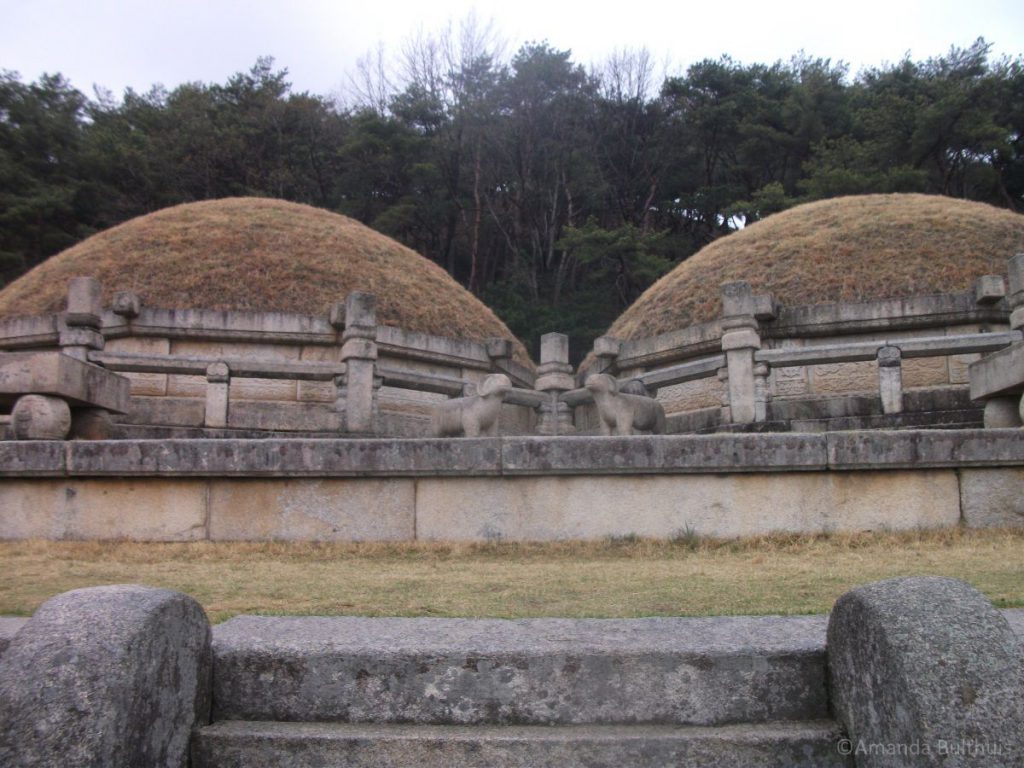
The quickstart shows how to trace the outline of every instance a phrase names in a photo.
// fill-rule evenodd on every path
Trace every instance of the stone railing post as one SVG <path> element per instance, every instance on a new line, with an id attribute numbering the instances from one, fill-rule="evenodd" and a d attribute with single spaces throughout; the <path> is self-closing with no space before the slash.
<path id="1" fill-rule="evenodd" d="M 595 339 L 593 347 L 593 354 L 597 358 L 597 362 L 588 373 L 594 374 L 601 373 L 611 373 L 615 368 L 617 360 L 621 350 L 622 342 L 620 339 L 609 336 L 602 336 Z"/>
<path id="2" fill-rule="evenodd" d="M 507 368 L 513 356 L 513 345 L 511 340 L 499 337 L 492 337 L 487 339 L 485 343 L 486 353 L 491 362 L 491 371 L 501 371 Z"/>
<path id="3" fill-rule="evenodd" d="M 134 318 L 138 317 L 141 312 L 142 306 L 142 298 L 136 293 L 128 291 L 119 291 L 114 294 L 113 300 L 111 306 L 112 312 L 130 322 Z"/>
<path id="4" fill-rule="evenodd" d="M 90 350 L 102 350 L 104 346 L 104 339 L 101 332 L 102 298 L 102 289 L 99 281 L 91 277 L 75 277 L 70 280 L 67 295 L 67 310 L 61 318 L 59 344 L 63 353 L 80 360 L 87 361 Z"/>
<path id="5" fill-rule="evenodd" d="M 1004 280 L 1001 275 L 983 275 L 976 279 L 974 285 L 975 304 L 982 306 L 989 306 L 997 303 L 1005 297 L 1006 291 Z"/>
<path id="6" fill-rule="evenodd" d="M 346 364 L 345 381 L 345 429 L 351 433 L 375 433 L 378 407 L 377 403 L 380 380 L 376 375 L 377 348 L 376 295 L 362 292 L 352 292 L 345 299 L 345 323 L 341 359 Z"/>
<path id="7" fill-rule="evenodd" d="M 551 401 L 540 406 L 540 416 L 538 424 L 538 432 L 542 435 L 559 435 L 572 434 L 575 430 L 573 423 L 571 409 L 567 403 L 559 401 L 558 396 L 574 388 L 574 381 L 569 360 L 569 344 L 568 335 L 557 333 L 551 333 L 541 336 L 541 360 L 535 385 L 536 390 L 549 394 Z"/>
<path id="8" fill-rule="evenodd" d="M 763 422 L 767 420 L 767 411 L 770 398 L 768 383 L 768 377 L 770 373 L 770 368 L 768 364 L 763 362 L 757 362 L 754 366 L 755 388 L 754 400 L 755 404 L 755 421 L 759 422 Z"/>
<path id="9" fill-rule="evenodd" d="M 900 348 L 895 346 L 884 346 L 877 351 L 877 358 L 879 377 L 879 388 L 883 414 L 897 414 L 903 412 L 903 394 L 901 361 L 902 355 Z"/>
<path id="10" fill-rule="evenodd" d="M 1012 330 L 1024 330 L 1024 253 L 1018 253 L 1008 261 L 1008 284 L 1007 301 L 1011 312 L 1009 323 Z"/>
<path id="11" fill-rule="evenodd" d="M 754 353 L 761 345 L 756 316 L 756 303 L 749 282 L 738 281 L 723 284 L 721 288 L 723 308 L 721 324 L 723 332 L 721 343 L 726 356 L 728 375 L 727 381 L 731 422 L 739 424 L 751 423 L 757 420 L 756 389 L 754 366 Z"/>
<path id="12" fill-rule="evenodd" d="M 721 419 L 722 423 L 732 423 L 731 415 L 729 387 L 728 383 L 729 377 L 727 366 L 717 369 L 716 376 L 721 385 Z"/>
<path id="13" fill-rule="evenodd" d="M 209 364 L 206 371 L 207 382 L 204 425 L 208 427 L 223 428 L 228 426 L 230 374 L 229 366 L 225 362 L 220 361 Z"/>

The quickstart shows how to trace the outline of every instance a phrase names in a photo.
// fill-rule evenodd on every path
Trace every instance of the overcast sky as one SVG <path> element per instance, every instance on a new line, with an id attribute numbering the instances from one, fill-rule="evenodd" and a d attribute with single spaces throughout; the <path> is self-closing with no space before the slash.
<path id="1" fill-rule="evenodd" d="M 287 67 L 294 90 L 329 95 L 341 92 L 357 58 L 381 43 L 394 52 L 417 30 L 433 32 L 474 12 L 480 22 L 492 21 L 514 48 L 526 41 L 546 40 L 558 49 L 571 49 L 579 64 L 598 62 L 616 49 L 645 47 L 660 61 L 669 60 L 674 73 L 696 60 L 728 54 L 745 63 L 785 60 L 798 51 L 848 62 L 853 70 L 900 60 L 908 51 L 915 60 L 943 54 L 953 45 L 964 48 L 980 36 L 993 43 L 996 54 L 1024 54 L 1024 0 L 931 0 L 927 2 L 867 0 L 839 3 L 803 0 L 630 2 L 558 0 L 506 0 L 494 3 L 469 0 L 301 0 L 278 2 L 263 0 L 0 0 L 0 66 L 33 81 L 43 72 L 61 72 L 87 94 L 95 83 L 119 95 L 126 86 L 144 91 L 157 82 L 170 87 L 186 81 L 223 82 L 233 73 L 248 70 L 260 55 L 273 55 L 279 68 Z"/>

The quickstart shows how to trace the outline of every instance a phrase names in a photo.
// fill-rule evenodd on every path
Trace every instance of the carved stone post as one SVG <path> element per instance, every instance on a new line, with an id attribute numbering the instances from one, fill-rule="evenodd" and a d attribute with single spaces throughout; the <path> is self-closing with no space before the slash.
<path id="1" fill-rule="evenodd" d="M 1008 283 L 1007 302 L 1011 311 L 1009 323 L 1012 330 L 1024 330 L 1024 253 L 1018 253 L 1008 261 Z"/>
<path id="2" fill-rule="evenodd" d="M 622 342 L 620 339 L 609 336 L 601 336 L 594 340 L 593 351 L 594 355 L 597 359 L 597 363 L 589 370 L 589 374 L 604 373 L 610 373 L 614 370 L 616 362 L 621 350 Z"/>
<path id="3" fill-rule="evenodd" d="M 111 307 L 113 313 L 124 318 L 129 321 L 139 316 L 142 306 L 142 301 L 140 296 L 134 292 L 126 291 L 115 292 Z"/>
<path id="4" fill-rule="evenodd" d="M 209 364 L 206 371 L 207 382 L 204 425 L 213 428 L 223 428 L 228 426 L 230 373 L 229 367 L 225 362 L 220 361 Z"/>
<path id="5" fill-rule="evenodd" d="M 744 424 L 757 421 L 755 376 L 754 371 L 754 353 L 761 345 L 757 321 L 755 317 L 756 305 L 749 282 L 738 281 L 723 284 L 721 288 L 723 306 L 722 329 L 722 349 L 726 355 L 730 414 L 732 423 Z"/>
<path id="6" fill-rule="evenodd" d="M 728 382 L 729 377 L 727 366 L 717 369 L 716 376 L 721 385 L 721 419 L 722 423 L 731 423 L 731 419 L 730 398 Z"/>
<path id="7" fill-rule="evenodd" d="M 1024 253 L 1018 253 L 1008 261 L 1008 283 L 1007 302 L 1011 311 L 1009 325 L 1012 330 L 1024 330 Z M 1018 406 L 1018 414 L 1022 422 L 1024 422 L 1024 396 L 1021 396 Z"/>
<path id="8" fill-rule="evenodd" d="M 91 277 L 75 277 L 70 280 L 67 295 L 67 310 L 61 318 L 59 344 L 63 353 L 87 362 L 89 350 L 102 350 L 104 346 L 104 339 L 100 331 L 102 308 L 101 300 L 102 289 L 98 280 Z"/>
<path id="9" fill-rule="evenodd" d="M 345 324 L 341 360 L 346 363 L 345 384 L 345 431 L 352 433 L 374 433 L 376 428 L 380 380 L 375 374 L 378 351 L 376 341 L 377 330 L 376 319 L 376 297 L 372 294 L 354 291 L 345 298 Z"/>
<path id="10" fill-rule="evenodd" d="M 507 367 L 511 360 L 513 355 L 513 345 L 511 340 L 499 337 L 491 337 L 486 340 L 486 353 L 491 362 L 491 371 L 499 371 Z"/>
<path id="11" fill-rule="evenodd" d="M 561 435 L 572 434 L 576 431 L 573 424 L 571 410 L 568 404 L 558 400 L 559 395 L 574 388 L 572 369 L 569 363 L 569 354 L 568 335 L 557 333 L 549 333 L 541 337 L 541 360 L 535 385 L 536 390 L 547 393 L 551 396 L 551 401 L 540 406 L 540 416 L 538 424 L 538 432 L 542 435 Z"/>
<path id="12" fill-rule="evenodd" d="M 983 275 L 975 280 L 974 287 L 975 303 L 981 306 L 989 306 L 997 303 L 1005 297 L 1006 291 L 1004 280 L 1001 275 Z"/>
<path id="13" fill-rule="evenodd" d="M 885 346 L 878 350 L 877 357 L 879 376 L 879 388 L 883 414 L 897 414 L 903 412 L 903 391 L 902 382 L 901 351 L 899 347 L 893 346 Z"/>
<path id="14" fill-rule="evenodd" d="M 759 422 L 763 422 L 767 420 L 767 406 L 770 399 L 768 380 L 770 369 L 767 363 L 757 362 L 754 366 L 755 388 L 755 421 Z"/>

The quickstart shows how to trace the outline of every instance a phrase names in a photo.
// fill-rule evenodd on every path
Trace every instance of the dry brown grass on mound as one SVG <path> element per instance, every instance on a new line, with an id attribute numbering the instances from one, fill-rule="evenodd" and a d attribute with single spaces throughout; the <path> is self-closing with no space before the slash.
<path id="1" fill-rule="evenodd" d="M 649 288 L 612 326 L 608 334 L 627 339 L 653 335 L 713 319 L 720 315 L 719 285 L 730 280 L 747 280 L 757 292 L 770 292 L 786 306 L 967 291 L 978 276 L 985 274 L 1006 274 L 1006 260 L 1024 248 L 1024 216 L 982 204 L 936 196 L 902 194 L 847 197 L 810 203 L 779 213 L 708 245 Z"/>
<path id="2" fill-rule="evenodd" d="M 308 206 L 270 199 L 236 198 L 180 205 L 137 218 L 98 234 L 48 260 L 0 291 L 0 317 L 60 311 L 69 278 L 88 274 L 102 280 L 106 303 L 118 289 L 137 291 L 148 306 L 283 311 L 318 314 L 356 289 L 377 294 L 379 322 L 416 331 L 461 338 L 514 337 L 494 313 L 435 264 L 413 251 L 347 217 Z M 528 365 L 526 349 L 516 341 L 516 359 Z"/>

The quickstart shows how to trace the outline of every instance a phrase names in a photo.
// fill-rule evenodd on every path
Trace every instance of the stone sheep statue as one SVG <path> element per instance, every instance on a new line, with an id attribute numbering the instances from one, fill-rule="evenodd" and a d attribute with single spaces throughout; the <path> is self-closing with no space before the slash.
<path id="1" fill-rule="evenodd" d="M 632 435 L 636 431 L 648 431 L 655 434 L 662 434 L 665 430 L 665 414 L 663 406 L 655 399 L 650 397 L 620 392 L 617 380 L 613 376 L 606 374 L 595 374 L 586 379 L 585 386 L 591 393 L 597 406 L 601 435 Z"/>
<path id="2" fill-rule="evenodd" d="M 493 374 L 486 377 L 479 387 L 477 394 L 453 399 L 438 404 L 433 411 L 431 423 L 432 434 L 437 437 L 456 436 L 476 437 L 482 435 L 497 436 L 500 409 L 506 395 L 512 387 L 511 382 L 505 374 Z"/>

